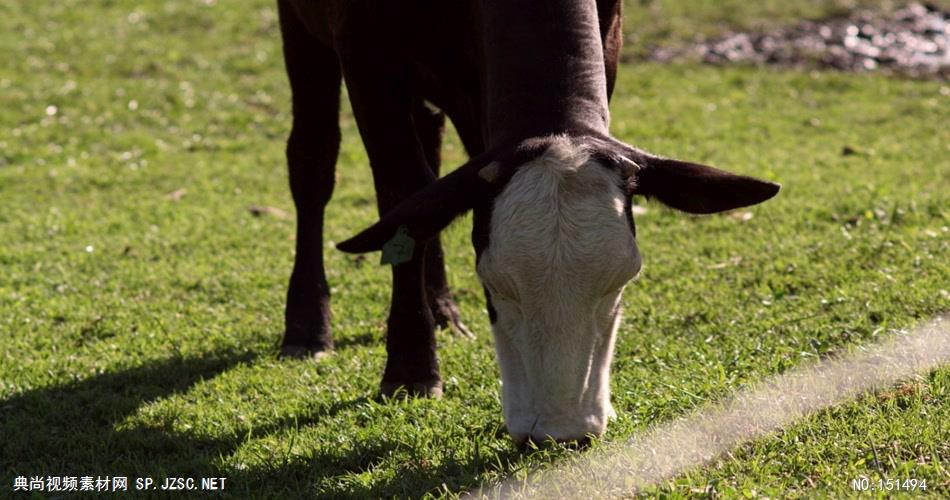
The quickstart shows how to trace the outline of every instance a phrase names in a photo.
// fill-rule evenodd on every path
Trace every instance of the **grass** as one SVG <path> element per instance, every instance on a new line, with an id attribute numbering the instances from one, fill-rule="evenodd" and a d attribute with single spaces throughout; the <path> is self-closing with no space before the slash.
<path id="1" fill-rule="evenodd" d="M 0 2 L 0 53 L 16 55 L 0 66 L 0 488 L 7 493 L 15 476 L 226 476 L 229 497 L 312 497 L 440 496 L 541 466 L 574 451 L 557 448 L 519 455 L 502 432 L 497 372 L 465 219 L 444 234 L 452 283 L 475 342 L 439 335 L 445 399 L 381 402 L 374 397 L 384 360 L 382 340 L 389 286 L 388 271 L 374 262 L 329 251 L 327 262 L 334 298 L 335 355 L 319 363 L 277 360 L 285 287 L 293 256 L 293 220 L 272 213 L 254 217 L 250 205 L 275 207 L 293 214 L 282 153 L 290 119 L 274 10 L 270 2 L 120 1 Z M 760 378 L 871 341 L 950 308 L 950 133 L 942 124 L 950 109 L 947 84 L 876 76 L 640 64 L 622 68 L 612 109 L 614 134 L 649 150 L 713 164 L 783 182 L 782 194 L 744 216 L 686 217 L 651 204 L 636 222 L 645 265 L 640 280 L 628 287 L 612 382 L 618 417 L 602 440 L 614 441 L 675 417 Z M 950 493 L 950 369 L 941 369 L 905 386 L 820 413 L 785 431 L 747 445 L 707 468 L 696 469 L 659 486 L 651 493 L 676 498 L 714 490 L 727 496 L 848 495 L 855 476 L 927 479 L 931 495 Z M 345 113 L 343 142 L 327 233 L 328 245 L 354 233 L 375 219 L 368 165 L 351 117 Z M 684 14 L 683 26 L 707 24 L 713 3 Z M 459 164 L 464 156 L 453 137 L 445 149 L 446 163 Z M 789 19 L 819 4 L 802 1 L 772 19 Z"/>
<path id="2" fill-rule="evenodd" d="M 697 492 L 716 493 L 731 497 L 753 497 L 808 498 L 818 494 L 836 497 L 868 491 L 869 486 L 853 489 L 852 480 L 867 479 L 871 486 L 888 491 L 885 481 L 914 479 L 925 482 L 926 488 L 910 491 L 916 495 L 925 493 L 932 497 L 945 497 L 950 489 L 948 464 L 950 427 L 950 371 L 944 369 L 932 373 L 922 380 L 911 381 L 875 395 L 868 395 L 853 403 L 823 411 L 772 437 L 755 441 L 731 453 L 711 467 L 690 471 L 653 489 L 649 493 L 677 497 Z M 876 485 L 879 479 L 885 482 L 883 486 Z"/>

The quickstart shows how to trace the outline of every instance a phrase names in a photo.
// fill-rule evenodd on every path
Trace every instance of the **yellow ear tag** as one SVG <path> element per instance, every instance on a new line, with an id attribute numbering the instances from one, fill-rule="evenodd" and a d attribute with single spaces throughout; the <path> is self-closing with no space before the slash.
<path id="1" fill-rule="evenodd" d="M 409 235 L 407 227 L 402 224 L 397 230 L 394 236 L 382 246 L 381 265 L 389 264 L 396 265 L 410 261 L 414 252 L 415 242 L 413 238 Z"/>

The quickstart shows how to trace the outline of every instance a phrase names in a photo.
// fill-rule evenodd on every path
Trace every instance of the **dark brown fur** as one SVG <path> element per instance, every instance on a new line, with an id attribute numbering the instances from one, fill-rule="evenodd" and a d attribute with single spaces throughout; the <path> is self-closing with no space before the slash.
<path id="1" fill-rule="evenodd" d="M 337 247 L 350 253 L 377 250 L 403 225 L 417 243 L 411 260 L 392 267 L 393 287 L 386 342 L 388 357 L 382 384 L 384 394 L 402 385 L 413 392 L 435 395 L 442 393 L 433 333 L 437 323 L 465 332 L 446 284 L 442 250 L 436 234 L 458 215 L 474 208 L 473 241 L 477 255 L 486 247 L 492 200 L 519 165 L 541 153 L 550 135 L 566 135 L 618 173 L 618 181 L 638 188 L 630 193 L 652 196 L 683 210 L 717 211 L 762 201 L 774 194 L 778 186 L 704 167 L 655 157 L 610 138 L 607 102 L 614 86 L 621 41 L 621 2 L 617 0 L 513 0 L 460 1 L 278 0 L 287 71 L 292 89 L 294 122 L 287 149 L 291 188 L 298 214 L 296 258 L 288 292 L 282 353 L 289 355 L 319 354 L 331 348 L 329 294 L 323 263 L 323 209 L 331 197 L 340 135 L 338 122 L 340 83 L 345 82 L 360 133 L 371 164 L 381 221 Z M 447 114 L 473 160 L 437 182 L 442 129 Z M 489 182 L 477 175 L 489 162 L 496 162 L 499 174 Z M 442 112 L 428 110 L 423 101 L 434 103 Z"/>
<path id="2" fill-rule="evenodd" d="M 298 213 L 297 253 L 287 297 L 286 330 L 281 352 L 293 355 L 323 352 L 331 347 L 329 289 L 324 272 L 322 231 L 324 208 L 332 194 L 335 162 L 340 138 L 338 119 L 340 82 L 345 81 L 374 174 L 380 215 L 386 214 L 405 198 L 434 181 L 438 174 L 443 115 L 427 110 L 422 100 L 434 103 L 452 119 L 470 155 L 482 154 L 493 137 L 486 134 L 487 114 L 507 111 L 500 107 L 489 108 L 484 92 L 486 71 L 485 46 L 480 36 L 485 29 L 479 2 L 329 0 L 322 2 L 278 0 L 287 70 L 293 94 L 294 123 L 287 149 L 291 187 Z M 388 363 L 383 377 L 385 390 L 400 385 L 434 392 L 439 385 L 433 330 L 436 322 L 463 328 L 446 284 L 441 246 L 436 238 L 418 248 L 412 261 L 393 267 L 393 290 L 387 337 Z M 598 59 L 599 72 L 614 76 L 620 42 L 620 1 L 599 1 L 600 16 L 592 33 L 605 47 L 606 59 Z M 534 16 L 526 7 L 542 10 L 553 23 L 568 19 L 575 2 L 523 2 L 520 7 L 501 1 L 484 3 L 486 9 L 509 9 Z M 523 83 L 544 82 L 546 68 L 559 68 L 559 54 L 549 50 L 550 62 L 536 59 L 538 75 L 525 74 Z M 558 33 L 551 25 L 548 35 L 556 42 Z M 538 98 L 541 108 L 550 104 L 553 99 Z M 518 36 L 530 33 L 530 26 L 521 26 Z M 534 94 L 544 87 L 523 87 Z M 601 38 L 599 26 L 611 28 Z M 546 119 L 531 122 L 549 122 L 555 131 L 558 125 Z M 500 83 L 512 83 L 506 74 Z M 570 85 L 570 74 L 561 79 Z"/>

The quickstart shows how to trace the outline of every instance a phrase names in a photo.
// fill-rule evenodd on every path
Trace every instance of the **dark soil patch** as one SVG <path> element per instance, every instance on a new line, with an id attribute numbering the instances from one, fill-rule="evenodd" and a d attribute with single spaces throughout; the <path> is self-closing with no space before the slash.
<path id="1" fill-rule="evenodd" d="M 683 58 L 696 58 L 711 64 L 747 63 L 792 66 L 813 66 L 850 71 L 871 71 L 881 69 L 918 76 L 950 77 L 950 13 L 931 5 L 913 3 L 905 7 L 891 12 L 858 11 L 847 17 L 813 21 L 804 21 L 792 26 L 756 33 L 731 33 L 719 38 L 695 43 L 684 48 L 661 48 L 653 50 L 650 55 L 652 60 L 667 61 Z"/>

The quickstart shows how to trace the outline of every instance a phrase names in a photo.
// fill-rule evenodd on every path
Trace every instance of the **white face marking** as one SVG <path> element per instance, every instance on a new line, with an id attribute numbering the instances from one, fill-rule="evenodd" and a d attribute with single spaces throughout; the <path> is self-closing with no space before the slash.
<path id="1" fill-rule="evenodd" d="M 497 316 L 492 328 L 503 380 L 502 399 L 508 432 L 518 441 L 526 438 L 567 440 L 602 434 L 613 411 L 610 403 L 609 374 L 623 286 L 640 270 L 640 256 L 624 210 L 624 193 L 620 190 L 618 174 L 588 159 L 588 155 L 565 139 L 552 145 L 542 157 L 521 167 L 495 201 L 491 221 L 490 243 L 480 256 L 477 272 L 490 294 Z"/>

